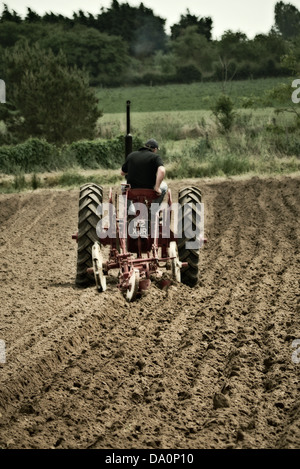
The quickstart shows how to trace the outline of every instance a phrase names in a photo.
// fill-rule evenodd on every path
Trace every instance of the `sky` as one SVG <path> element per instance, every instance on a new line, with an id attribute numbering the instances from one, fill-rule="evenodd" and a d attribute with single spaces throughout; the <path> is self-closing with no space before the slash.
<path id="1" fill-rule="evenodd" d="M 166 32 L 169 33 L 172 25 L 179 22 L 180 16 L 186 14 L 188 8 L 190 13 L 198 17 L 211 17 L 213 21 L 213 38 L 218 40 L 226 30 L 240 31 L 244 33 L 251 39 L 257 34 L 264 33 L 268 33 L 274 24 L 274 7 L 278 0 L 143 0 L 144 6 L 153 10 L 154 14 L 166 20 Z M 111 0 L 5 0 L 1 3 L 7 5 L 10 11 L 14 10 L 23 17 L 27 14 L 27 6 L 40 15 L 50 12 L 68 17 L 72 17 L 74 12 L 82 11 L 95 15 L 100 13 L 101 7 L 108 8 L 112 2 Z M 142 0 L 117 0 L 121 3 L 127 3 L 131 6 L 139 6 Z M 300 10 L 300 0 L 282 0 L 286 3 L 290 3 Z"/>

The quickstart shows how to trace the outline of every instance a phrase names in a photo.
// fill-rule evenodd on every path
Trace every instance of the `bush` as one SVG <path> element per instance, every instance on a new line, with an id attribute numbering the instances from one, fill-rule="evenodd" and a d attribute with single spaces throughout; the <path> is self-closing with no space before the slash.
<path id="1" fill-rule="evenodd" d="M 230 131 L 232 127 L 234 121 L 235 113 L 233 110 L 234 105 L 230 97 L 226 95 L 221 95 L 218 99 L 212 110 L 214 115 L 215 115 L 217 124 L 219 128 L 222 133 L 226 133 Z"/>
<path id="2" fill-rule="evenodd" d="M 91 179 L 95 183 L 100 185 L 107 184 L 115 184 L 120 183 L 123 179 L 120 173 L 116 174 L 105 171 L 100 174 L 95 174 L 92 176 L 79 173 L 74 170 L 65 172 L 60 176 L 56 182 L 57 185 L 64 187 L 78 187 L 81 185 L 91 182 Z"/>
<path id="3" fill-rule="evenodd" d="M 202 78 L 202 74 L 200 70 L 194 65 L 190 64 L 192 65 L 181 66 L 177 68 L 176 74 L 176 78 L 178 83 L 186 83 L 201 82 Z"/>
<path id="4" fill-rule="evenodd" d="M 67 159 L 73 161 L 73 163 L 78 165 L 84 169 L 95 169 L 99 168 L 110 169 L 116 169 L 121 166 L 125 159 L 125 143 L 124 136 L 120 136 L 110 140 L 105 140 L 83 141 L 75 142 L 65 148 L 64 152 L 67 156 Z M 133 139 L 133 150 L 143 145 L 143 143 L 139 138 L 135 137 Z"/>
<path id="5" fill-rule="evenodd" d="M 0 147 L 0 172 L 8 174 L 14 174 L 20 171 L 25 173 L 51 171 L 79 166 L 85 169 L 94 169 L 98 168 L 109 169 L 117 169 L 125 161 L 125 140 L 123 135 L 116 138 L 108 140 L 82 141 L 72 143 L 59 149 L 54 145 L 42 140 L 35 138 L 30 139 L 21 144 L 15 145 L 8 145 Z M 133 137 L 133 149 L 141 147 L 143 143 L 140 138 Z"/>
<path id="6" fill-rule="evenodd" d="M 232 154 L 226 154 L 218 155 L 214 153 L 209 153 L 201 158 L 201 160 L 195 161 L 195 157 L 191 156 L 184 159 L 176 161 L 168 170 L 168 176 L 170 179 L 183 178 L 197 178 L 221 176 L 233 176 L 247 173 L 254 170 L 254 164 L 246 157 L 239 156 Z"/>
<path id="7" fill-rule="evenodd" d="M 50 144 L 44 140 L 42 140 L 35 138 L 31 138 L 25 142 L 14 146 L 8 146 L 8 145 L 0 147 L 0 171 L 7 174 L 15 172 L 19 167 L 23 172 L 28 173 L 36 171 L 49 171 L 58 169 L 64 166 L 60 158 L 59 151 L 54 145 Z"/>
<path id="8" fill-rule="evenodd" d="M 280 155 L 287 156 L 293 156 L 300 157 L 300 138 L 298 135 L 286 134 L 281 134 L 273 135 L 270 141 L 269 148 L 270 146 L 270 151 Z"/>

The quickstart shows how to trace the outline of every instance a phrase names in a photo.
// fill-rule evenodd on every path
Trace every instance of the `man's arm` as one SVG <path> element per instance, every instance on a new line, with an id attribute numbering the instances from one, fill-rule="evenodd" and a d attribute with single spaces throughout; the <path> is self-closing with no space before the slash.
<path id="1" fill-rule="evenodd" d="M 161 194 L 160 186 L 165 176 L 165 167 L 163 166 L 159 166 L 157 170 L 156 177 L 156 182 L 154 188 L 155 192 L 159 195 Z"/>
<path id="2" fill-rule="evenodd" d="M 126 176 L 128 173 L 128 168 L 127 161 L 122 165 L 121 170 L 121 174 L 122 176 Z"/>

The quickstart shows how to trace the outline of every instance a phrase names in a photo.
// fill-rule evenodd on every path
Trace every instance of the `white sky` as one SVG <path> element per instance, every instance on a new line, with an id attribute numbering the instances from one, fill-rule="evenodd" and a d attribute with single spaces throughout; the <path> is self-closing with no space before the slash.
<path id="1" fill-rule="evenodd" d="M 240 31 L 246 34 L 249 38 L 253 38 L 256 34 L 269 32 L 274 23 L 274 7 L 278 0 L 144 0 L 142 3 L 147 7 L 152 9 L 154 14 L 162 18 L 166 19 L 166 32 L 169 33 L 170 26 L 176 23 L 180 20 L 180 15 L 185 14 L 188 8 L 191 14 L 201 17 L 205 17 L 210 16 L 213 21 L 213 37 L 217 39 L 222 35 L 224 31 L 230 29 L 234 31 Z M 14 10 L 23 17 L 27 13 L 27 6 L 37 13 L 41 15 L 47 12 L 52 12 L 57 14 L 61 14 L 67 17 L 72 17 L 74 11 L 82 10 L 86 13 L 90 13 L 94 15 L 100 12 L 101 7 L 107 8 L 111 6 L 112 0 L 4 0 L 1 5 L 6 4 L 11 11 Z M 121 3 L 127 3 L 131 6 L 139 6 L 142 0 L 117 0 Z M 300 9 L 300 0 L 282 0 L 286 3 L 289 3 Z M 3 5 L 0 9 L 3 12 Z"/>

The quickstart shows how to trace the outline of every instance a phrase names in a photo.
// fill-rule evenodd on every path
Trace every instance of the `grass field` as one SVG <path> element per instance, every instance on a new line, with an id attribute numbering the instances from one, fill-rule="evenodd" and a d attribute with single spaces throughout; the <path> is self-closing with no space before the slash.
<path id="1" fill-rule="evenodd" d="M 122 113 L 126 111 L 126 101 L 130 100 L 132 104 L 132 112 L 180 111 L 193 110 L 209 110 L 216 97 L 224 92 L 230 96 L 234 102 L 235 105 L 238 109 L 247 103 L 259 107 L 266 94 L 269 90 L 282 83 L 291 84 L 292 79 L 286 78 L 271 78 L 267 79 L 236 81 L 229 82 L 225 85 L 220 82 L 208 82 L 176 85 L 127 87 L 107 89 L 103 87 L 96 92 L 99 99 L 99 105 L 104 114 L 109 114 Z M 277 106 L 276 101 L 268 105 Z"/>
<path id="2" fill-rule="evenodd" d="M 160 141 L 163 146 L 167 144 L 174 143 L 188 139 L 193 139 L 205 136 L 207 132 L 211 132 L 215 126 L 214 117 L 211 110 L 193 110 L 189 111 L 154 111 L 150 113 L 146 112 L 131 112 L 131 133 L 135 135 L 140 135 L 143 139 L 153 137 Z M 236 109 L 238 124 L 248 128 L 259 127 L 265 127 L 269 125 L 276 119 L 277 124 L 283 126 L 290 125 L 293 120 L 293 116 L 289 114 L 275 115 L 275 109 L 271 107 L 266 108 L 248 109 Z M 99 119 L 98 126 L 98 137 L 105 138 L 112 138 L 122 134 L 126 135 L 126 114 L 124 113 L 113 113 L 105 114 Z"/>
<path id="3" fill-rule="evenodd" d="M 109 138 L 126 133 L 126 101 L 131 100 L 131 133 L 145 140 L 153 136 L 159 141 L 162 155 L 167 166 L 168 177 L 205 177 L 238 175 L 248 173 L 258 174 L 287 173 L 300 170 L 300 153 L 299 120 L 295 119 L 295 114 L 286 112 L 278 114 L 274 111 L 281 106 L 290 107 L 291 103 L 290 99 L 283 103 L 270 100 L 268 93 L 280 84 L 291 85 L 293 79 L 269 79 L 228 82 L 225 87 L 222 83 L 196 83 L 189 85 L 173 85 L 153 87 L 139 86 L 98 91 L 103 117 L 99 120 L 98 137 Z M 211 109 L 223 91 L 230 96 L 234 106 L 234 121 L 230 132 L 221 133 Z"/>
<path id="4" fill-rule="evenodd" d="M 269 79 L 240 82 L 233 82 L 227 85 L 227 91 L 234 104 L 234 117 L 232 127 L 229 132 L 222 132 L 211 109 L 213 104 L 222 92 L 222 85 L 218 83 L 202 83 L 190 85 L 170 85 L 163 87 L 142 87 L 122 88 L 98 91 L 103 114 L 97 124 L 97 138 L 109 139 L 126 134 L 126 101 L 131 100 L 131 133 L 143 140 L 153 137 L 159 141 L 161 155 L 167 168 L 167 178 L 192 178 L 238 176 L 248 174 L 265 175 L 294 173 L 300 171 L 300 122 L 295 113 L 284 112 L 279 114 L 275 112 L 278 103 L 269 102 L 265 99 L 269 91 L 280 83 L 291 83 L 293 80 Z M 119 169 L 109 170 L 84 171 L 79 167 L 72 167 L 61 173 L 25 175 L 20 172 L 13 177 L 0 177 L 0 192 L 6 192 L 47 187 L 76 187 L 91 180 L 99 184 L 112 184 L 122 180 Z M 291 105 L 291 101 L 283 104 L 287 107 Z"/>

